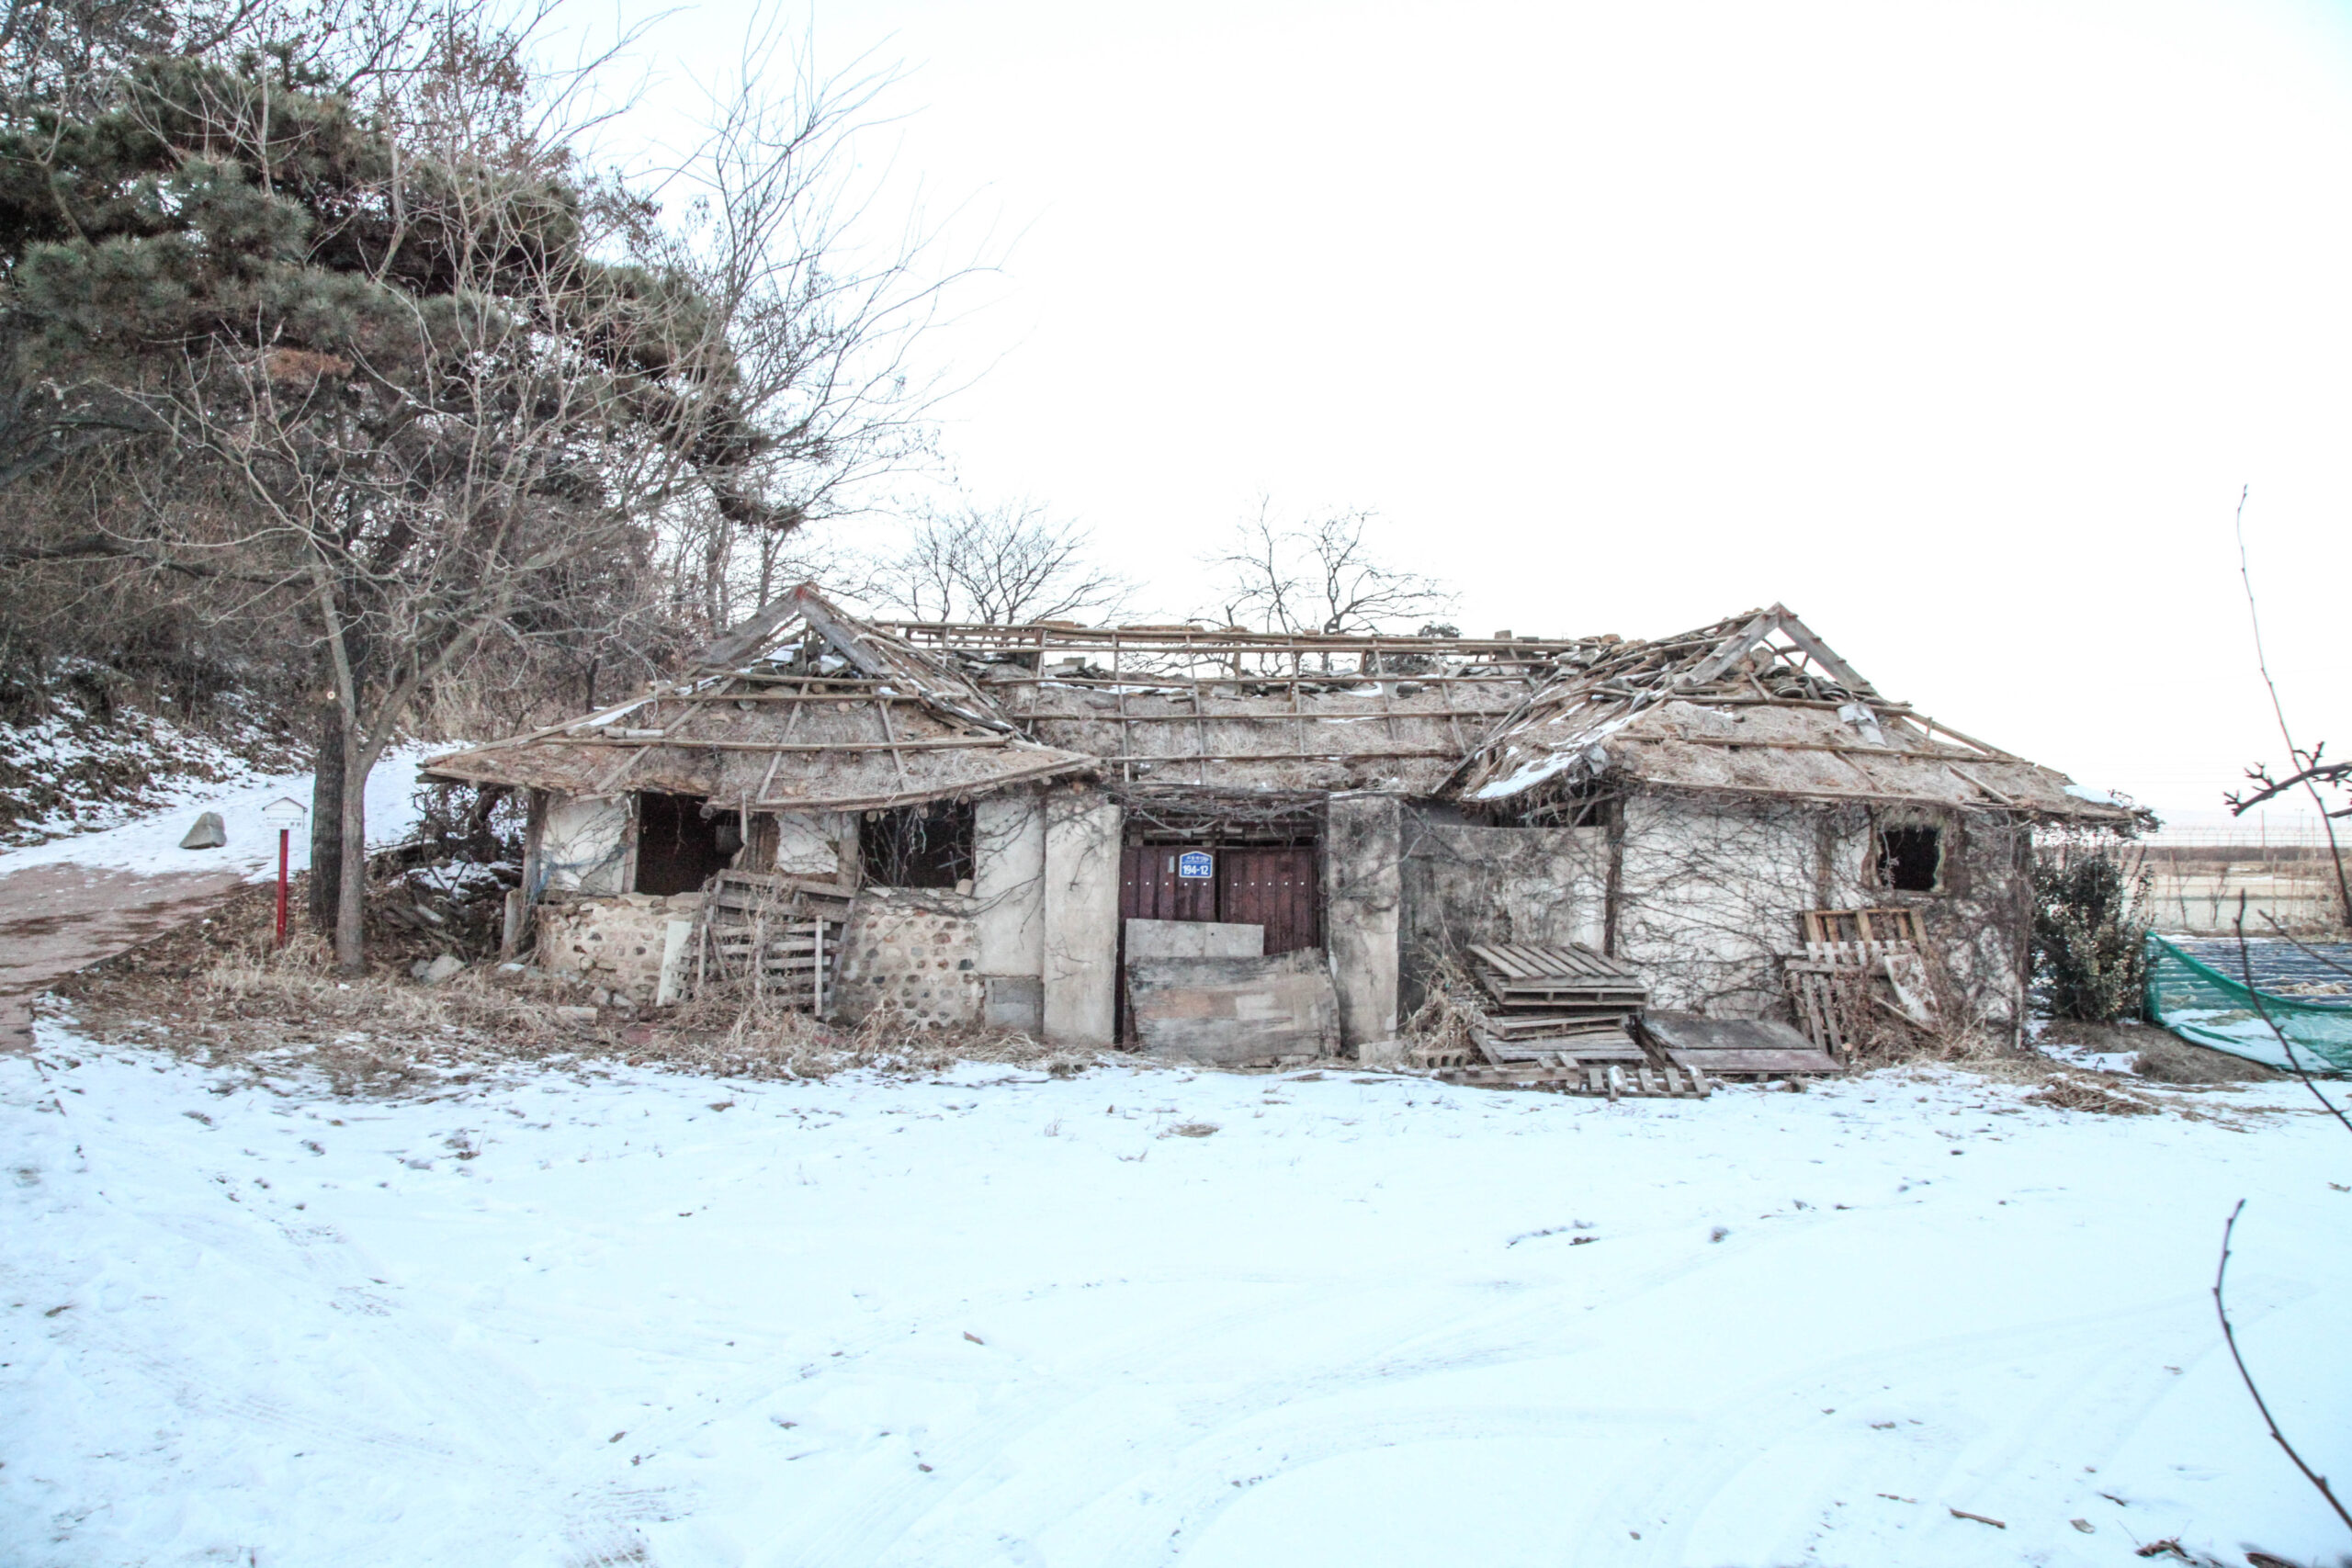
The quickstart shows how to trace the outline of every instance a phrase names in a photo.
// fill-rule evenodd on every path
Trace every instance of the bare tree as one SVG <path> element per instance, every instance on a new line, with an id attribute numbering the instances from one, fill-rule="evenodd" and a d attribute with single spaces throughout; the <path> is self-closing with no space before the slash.
<path id="1" fill-rule="evenodd" d="M 2247 602 L 2258 671 L 2264 682 L 2290 762 L 2287 778 L 2276 779 L 2267 768 L 2256 766 L 2246 773 L 2255 789 L 2224 796 L 2233 815 L 2239 815 L 2300 785 L 2320 813 L 2339 896 L 2338 915 L 2352 930 L 2352 875 L 2347 875 L 2335 828 L 2335 818 L 2352 814 L 2352 806 L 2332 809 L 2322 787 L 2343 788 L 2347 771 L 2343 764 L 2323 762 L 2324 741 L 2306 749 L 2297 746 L 2281 698 L 2267 666 L 2244 529 L 2244 514 L 2251 486 L 2243 488 L 2233 522 L 2241 559 L 2242 584 Z"/>
<path id="2" fill-rule="evenodd" d="M 814 74 L 807 44 L 788 45 L 773 13 L 752 27 L 738 75 L 710 100 L 708 137 L 654 188 L 684 215 L 657 243 L 670 264 L 690 274 L 727 326 L 728 348 L 742 403 L 761 411 L 756 480 L 664 517 L 664 565 L 680 610 L 714 636 L 800 577 L 841 563 L 841 550 L 799 532 L 806 525 L 858 515 L 873 481 L 935 458 L 932 412 L 939 382 L 916 363 L 915 350 L 962 285 L 991 269 L 977 254 L 950 254 L 952 220 L 912 219 L 884 243 L 870 243 L 882 189 L 856 153 L 861 141 L 879 126 L 895 73 L 859 62 L 830 79 Z"/>
<path id="3" fill-rule="evenodd" d="M 989 507 L 969 503 L 923 513 L 913 519 L 905 548 L 873 567 L 865 595 L 888 610 L 910 618 L 1000 625 L 1118 614 L 1130 585 L 1093 564 L 1087 556 L 1091 535 L 1072 522 L 1056 519 L 1039 503 L 1024 502 Z"/>
<path id="4" fill-rule="evenodd" d="M 1239 524 L 1232 547 L 1206 562 L 1221 575 L 1216 609 L 1227 624 L 1290 634 L 1392 631 L 1411 627 L 1448 609 L 1454 596 L 1437 580 L 1391 566 L 1381 560 L 1364 536 L 1375 514 L 1365 509 L 1328 512 L 1292 525 L 1277 523 L 1270 501 L 1261 500 L 1255 515 Z"/>

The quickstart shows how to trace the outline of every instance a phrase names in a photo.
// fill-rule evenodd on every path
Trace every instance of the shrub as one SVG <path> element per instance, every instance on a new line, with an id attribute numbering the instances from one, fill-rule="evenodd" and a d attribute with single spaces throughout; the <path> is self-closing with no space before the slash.
<path id="1" fill-rule="evenodd" d="M 2150 882 L 2145 871 L 2128 871 L 2112 852 L 2094 852 L 2037 862 L 2034 877 L 2033 960 L 2036 979 L 2055 1018 L 2108 1022 L 2140 1010 L 2147 969 L 2147 923 L 2139 916 Z"/>

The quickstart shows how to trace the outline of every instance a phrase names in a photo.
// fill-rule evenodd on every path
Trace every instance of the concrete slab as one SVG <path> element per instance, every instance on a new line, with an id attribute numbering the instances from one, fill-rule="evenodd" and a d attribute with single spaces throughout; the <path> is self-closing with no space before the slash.
<path id="1" fill-rule="evenodd" d="M 1130 919 L 1125 921 L 1125 954 L 1128 961 L 1168 958 L 1253 958 L 1264 956 L 1264 927 L 1259 924 Z"/>
<path id="2" fill-rule="evenodd" d="M 1260 958 L 1171 958 L 1135 961 L 1128 965 L 1128 1001 L 1140 1047 L 1148 1055 L 1222 1066 L 1284 1056 L 1336 1055 L 1340 1043 L 1337 1001 L 1322 950 L 1307 949 Z"/>

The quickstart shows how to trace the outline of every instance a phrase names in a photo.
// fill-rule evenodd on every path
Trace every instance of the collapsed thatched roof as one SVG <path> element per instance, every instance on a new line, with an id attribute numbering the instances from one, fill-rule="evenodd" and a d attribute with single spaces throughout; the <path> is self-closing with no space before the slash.
<path id="1" fill-rule="evenodd" d="M 979 794 L 1016 783 L 1096 773 L 1133 791 L 1206 791 L 1274 796 L 1366 788 L 1525 809 L 1600 784 L 1640 784 L 1794 798 L 1893 801 L 2011 810 L 2047 819 L 2124 827 L 2132 808 L 2075 788 L 2063 775 L 1972 739 L 1881 695 L 1781 605 L 1656 641 L 1270 635 L 1196 627 L 980 626 L 858 622 L 802 584 L 704 650 L 693 679 L 551 729 L 431 761 L 431 775 L 604 795 L 652 787 L 770 810 L 852 809 Z"/>
<path id="2" fill-rule="evenodd" d="M 1469 756 L 1450 782 L 1448 792 L 1470 802 L 1525 804 L 1599 784 L 1639 784 L 1769 796 L 1886 801 L 2013 810 L 2047 819 L 2124 828 L 2135 818 L 2132 807 L 2074 786 L 2064 775 L 1968 738 L 1903 705 L 1887 702 L 1785 607 L 1775 605 L 1670 638 L 1617 643 L 1569 659 Z"/>
<path id="3" fill-rule="evenodd" d="M 579 796 L 605 796 L 645 788 L 699 795 L 759 810 L 854 809 L 982 794 L 1010 784 L 1094 772 L 1094 758 L 1046 747 L 1020 733 L 997 705 L 953 664 L 841 615 L 812 587 L 803 584 L 702 653 L 696 676 L 564 725 L 427 761 L 429 777 L 544 788 Z"/>
<path id="4" fill-rule="evenodd" d="M 1498 719 L 1513 711 L 1560 654 L 1586 645 L 1560 640 L 1340 634 L 1277 634 L 1193 626 L 1080 627 L 1062 623 L 1013 626 L 896 623 L 889 629 L 912 643 L 967 660 L 1001 707 L 1026 733 L 1049 745 L 1102 758 L 1104 776 L 1136 790 L 1182 790 L 1264 795 L 1370 788 L 1408 795 L 1431 795 Z"/>

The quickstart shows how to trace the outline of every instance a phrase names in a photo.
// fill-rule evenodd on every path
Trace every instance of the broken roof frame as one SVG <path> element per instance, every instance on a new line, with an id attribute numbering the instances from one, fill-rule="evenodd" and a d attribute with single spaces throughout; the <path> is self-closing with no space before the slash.
<path id="1" fill-rule="evenodd" d="M 1285 634 L 1192 626 L 1088 627 L 1060 621 L 1021 625 L 861 621 L 804 582 L 703 649 L 689 676 L 579 719 L 433 761 L 440 776 L 491 778 L 498 752 L 597 748 L 616 760 L 586 777 L 561 768 L 571 792 L 605 795 L 651 785 L 656 753 L 749 753 L 767 760 L 757 787 L 696 791 L 759 810 L 857 809 L 977 795 L 1014 784 L 1096 773 L 1129 795 L 1216 794 L 1244 800 L 1367 787 L 1498 807 L 1604 780 L 1738 795 L 1995 808 L 2086 826 L 2127 827 L 2130 806 L 2083 799 L 2062 775 L 1977 740 L 1880 694 L 1789 609 L 1778 604 L 1666 638 L 1446 637 L 1372 633 Z M 793 704 L 782 733 L 753 739 L 690 734 L 697 715 L 727 703 L 745 711 Z M 834 763 L 888 755 L 892 777 L 779 795 L 771 789 L 788 757 L 805 784 Z M 800 734 L 801 714 L 850 705 L 871 716 L 870 733 Z M 1709 734 L 1710 718 L 1737 708 L 1770 719 L 1754 730 Z M 1727 769 L 1706 762 L 1748 750 L 1782 756 L 1789 767 Z M 1629 767 L 1633 756 L 1680 754 L 1677 766 Z M 910 757 L 970 764 L 909 768 Z"/>
<path id="2" fill-rule="evenodd" d="M 751 811 L 857 810 L 974 795 L 1011 784 L 1093 773 L 1098 760 L 1041 745 L 1022 733 L 995 703 L 955 666 L 841 613 L 810 583 L 786 592 L 696 654 L 690 675 L 571 721 L 428 761 L 432 776 L 492 783 L 503 773 L 518 782 L 596 799 L 686 780 L 710 785 L 726 773 L 730 754 L 767 761 L 757 784 L 683 789 Z M 794 776 L 811 782 L 814 769 L 829 761 L 888 756 L 892 776 L 781 796 L 771 794 L 787 757 L 804 761 Z M 781 733 L 752 739 L 692 732 L 704 715 L 725 706 L 752 713 L 788 704 Z M 872 719 L 871 732 L 802 737 L 803 721 L 821 709 L 830 711 L 809 728 L 843 717 Z M 795 659 L 776 660 L 774 650 L 797 639 Z"/>

